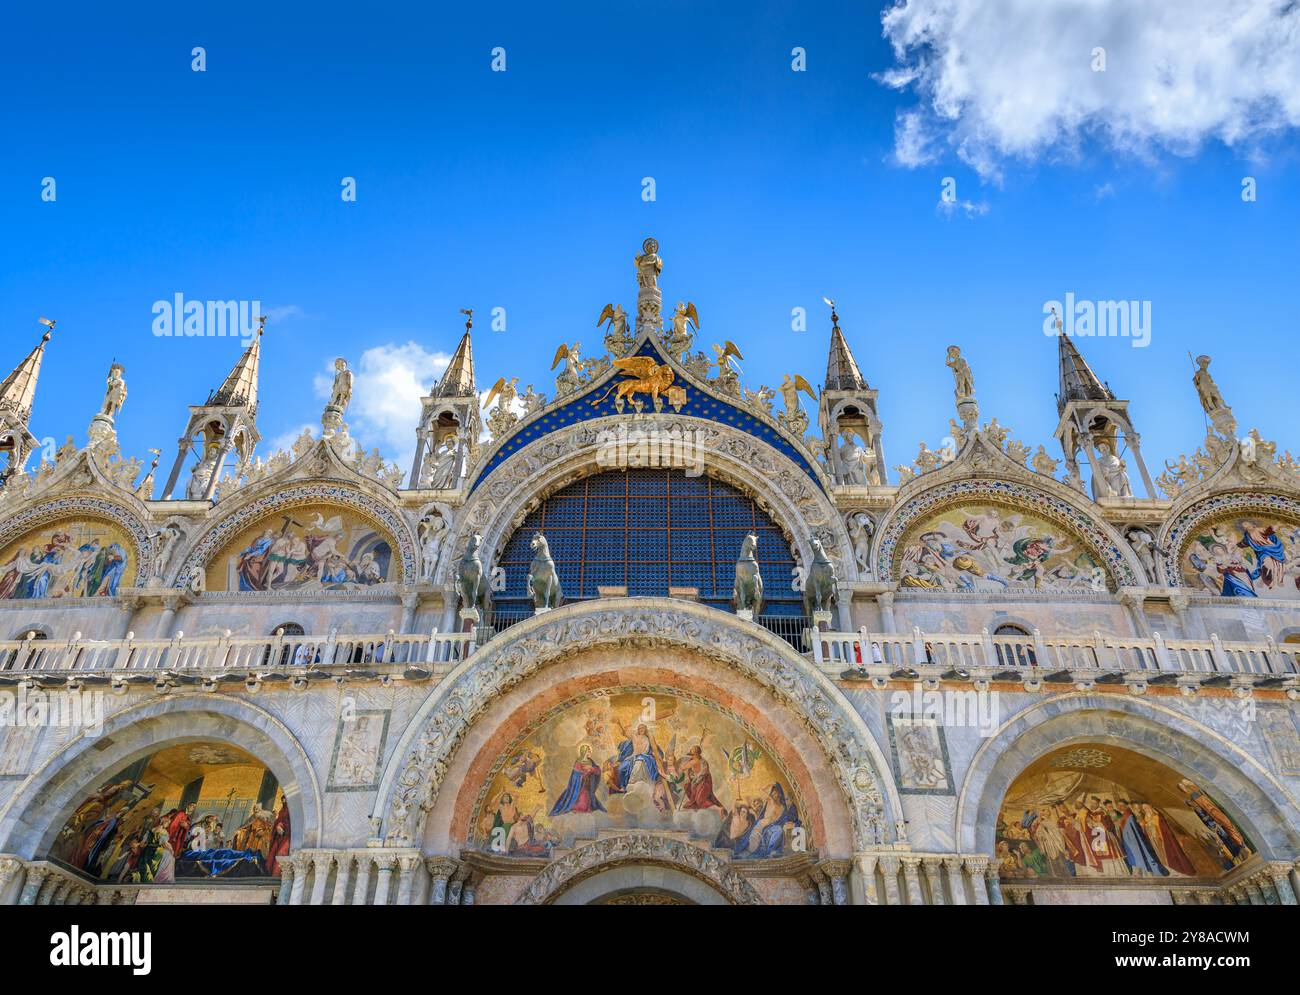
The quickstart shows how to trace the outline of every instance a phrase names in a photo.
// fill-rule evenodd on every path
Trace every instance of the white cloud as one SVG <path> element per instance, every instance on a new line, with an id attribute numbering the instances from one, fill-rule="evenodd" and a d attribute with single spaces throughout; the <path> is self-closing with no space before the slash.
<path id="1" fill-rule="evenodd" d="M 268 457 L 272 454 L 283 451 L 291 453 L 295 442 L 299 439 L 304 431 L 311 433 L 315 437 L 320 435 L 320 424 L 303 423 L 280 434 L 273 438 L 258 451 Z"/>
<path id="2" fill-rule="evenodd" d="M 1291 0 L 901 0 L 882 14 L 883 32 L 893 47 L 897 65 L 876 77 L 885 85 L 916 94 L 919 105 L 899 113 L 895 129 L 895 159 L 908 167 L 930 162 L 946 146 L 986 178 L 998 179 L 1004 160 L 1076 155 L 1085 140 L 1098 140 L 1123 153 L 1146 158 L 1159 151 L 1191 156 L 1209 139 L 1248 149 L 1266 136 L 1300 126 L 1300 5 Z M 1094 71 L 1098 49 L 1104 49 L 1105 71 Z"/>
<path id="3" fill-rule="evenodd" d="M 960 210 L 968 220 L 989 213 L 989 203 L 983 200 L 977 202 L 969 200 L 948 200 L 941 198 L 937 205 L 937 210 L 947 217 L 951 218 Z"/>
<path id="4" fill-rule="evenodd" d="M 264 315 L 269 323 L 283 322 L 297 318 L 301 318 L 306 316 L 305 312 L 299 305 L 287 305 L 285 306 L 271 308 L 264 310 Z"/>
<path id="5" fill-rule="evenodd" d="M 442 352 L 429 352 L 413 340 L 402 345 L 390 343 L 366 350 L 354 366 L 353 397 L 345 417 L 352 437 L 369 450 L 378 447 L 383 457 L 407 471 L 414 456 L 415 440 L 421 409 L 420 398 L 426 395 L 448 366 L 452 356 Z M 326 400 L 330 397 L 334 376 L 332 356 L 313 380 L 316 397 Z"/>

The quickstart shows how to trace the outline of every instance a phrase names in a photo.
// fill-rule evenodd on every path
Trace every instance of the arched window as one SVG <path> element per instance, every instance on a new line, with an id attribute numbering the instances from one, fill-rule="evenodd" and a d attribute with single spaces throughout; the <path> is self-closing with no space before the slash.
<path id="1" fill-rule="evenodd" d="M 1015 645 L 1008 645 L 995 641 L 995 651 L 999 666 L 1036 666 L 1037 662 L 1032 643 L 1032 634 L 1023 626 L 1012 623 L 1004 623 L 997 626 L 992 634 L 996 637 L 1010 637 L 1016 640 Z"/>
<path id="2" fill-rule="evenodd" d="M 764 616 L 798 617 L 803 613 L 799 595 L 789 588 L 794 564 L 788 539 L 752 497 L 730 485 L 706 476 L 692 477 L 677 469 L 635 469 L 598 473 L 563 488 L 540 503 L 507 542 L 499 561 L 506 574 L 506 588 L 492 599 L 505 623 L 532 614 L 525 581 L 534 555 L 529 544 L 536 531 L 545 533 L 568 602 L 599 597 L 601 588 L 625 588 L 629 596 L 669 596 L 669 589 L 696 589 L 700 602 L 729 610 L 734 585 L 735 565 L 745 534 L 753 532 L 758 540 L 757 556 L 765 583 Z"/>

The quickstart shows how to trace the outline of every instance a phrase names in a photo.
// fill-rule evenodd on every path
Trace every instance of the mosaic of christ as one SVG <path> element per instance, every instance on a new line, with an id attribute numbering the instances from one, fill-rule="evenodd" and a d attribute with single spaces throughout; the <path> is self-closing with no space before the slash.
<path id="1" fill-rule="evenodd" d="M 357 589 L 387 582 L 394 568 L 392 543 L 366 519 L 332 505 L 294 508 L 253 525 L 237 536 L 207 568 L 207 590 L 258 592 L 278 590 Z"/>
<path id="2" fill-rule="evenodd" d="M 687 832 L 733 854 L 734 859 L 772 859 L 810 848 L 794 791 L 775 759 L 737 721 L 703 704 L 671 694 L 636 690 L 568 705 L 549 715 L 504 757 L 479 801 L 472 829 L 476 847 L 507 856 L 545 858 L 558 846 L 568 846 L 608 828 L 647 828 Z"/>
<path id="3" fill-rule="evenodd" d="M 1184 582 L 1190 587 L 1227 597 L 1300 598 L 1300 526 L 1264 514 L 1234 517 L 1199 526 L 1192 532 L 1184 548 L 1182 563 Z"/>
<path id="4" fill-rule="evenodd" d="M 291 827 L 288 807 L 276 778 L 256 758 L 234 747 L 218 743 L 198 742 L 169 747 L 144 757 L 97 784 L 75 810 L 53 845 L 51 857 L 94 878 L 128 884 L 169 884 L 179 879 L 238 879 L 279 877 L 281 863 L 290 852 Z"/>
<path id="5" fill-rule="evenodd" d="M 997 592 L 1005 590 L 1104 591 L 1108 588 L 1107 574 L 1100 560 L 1080 539 L 1038 516 L 998 505 L 968 504 L 949 508 L 913 527 L 899 547 L 896 572 L 903 587 L 952 591 Z"/>
<path id="6" fill-rule="evenodd" d="M 85 520 L 66 520 L 27 534 L 0 553 L 0 600 L 16 600 L 73 597 L 115 597 L 120 589 L 134 586 L 137 567 L 133 545 L 120 528 L 105 521 L 89 519 Z"/>
<path id="7" fill-rule="evenodd" d="M 997 824 L 996 859 L 1002 878 L 1151 878 L 1218 877 L 1254 856 L 1254 845 L 1206 787 L 1132 751 L 1110 746 L 1084 747 L 1058 749 L 1033 763 L 1009 788 Z"/>

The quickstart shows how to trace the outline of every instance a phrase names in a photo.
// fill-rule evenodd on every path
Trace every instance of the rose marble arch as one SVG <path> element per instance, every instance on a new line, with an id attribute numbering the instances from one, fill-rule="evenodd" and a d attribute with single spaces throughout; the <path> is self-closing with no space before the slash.
<path id="1" fill-rule="evenodd" d="M 760 626 L 688 601 L 640 598 L 575 603 L 514 625 L 463 662 L 432 691 L 411 722 L 382 777 L 374 816 L 389 847 L 424 843 L 427 852 L 457 852 L 469 833 L 469 812 L 491 767 L 527 718 L 575 691 L 649 681 L 693 692 L 713 693 L 755 725 L 776 746 L 811 807 L 814 845 L 826 855 L 844 856 L 895 840 L 895 826 L 902 823 L 902 810 L 885 757 L 865 723 L 841 692 L 789 645 Z M 772 694 L 784 708 L 762 709 L 761 688 Z"/>
<path id="2" fill-rule="evenodd" d="M 556 430 L 526 445 L 495 469 L 458 513 L 454 533 L 448 545 L 455 555 L 443 555 L 437 581 L 451 584 L 471 533 L 482 534 L 485 564 L 490 553 L 493 560 L 532 508 L 547 495 L 580 478 L 619 467 L 599 464 L 601 430 L 635 427 L 642 431 L 684 432 L 704 449 L 705 474 L 732 484 L 753 497 L 799 547 L 805 564 L 811 562 L 809 536 L 818 535 L 842 582 L 857 579 L 858 572 L 845 525 L 839 512 L 802 469 L 778 450 L 744 432 L 713 421 L 676 415 L 646 413 L 591 420 Z M 789 578 L 771 578 L 768 583 L 787 584 Z"/>
<path id="3" fill-rule="evenodd" d="M 1264 859 L 1293 861 L 1300 856 L 1300 804 L 1287 786 L 1247 752 L 1197 720 L 1154 701 L 1110 694 L 1078 693 L 1050 698 L 1017 713 L 982 744 L 973 759 L 958 793 L 956 844 L 959 852 L 994 854 L 997 817 L 1008 788 L 1028 765 L 1048 752 L 1070 745 L 1114 745 L 1138 753 L 1199 784 L 1211 792 L 1256 844 Z"/>

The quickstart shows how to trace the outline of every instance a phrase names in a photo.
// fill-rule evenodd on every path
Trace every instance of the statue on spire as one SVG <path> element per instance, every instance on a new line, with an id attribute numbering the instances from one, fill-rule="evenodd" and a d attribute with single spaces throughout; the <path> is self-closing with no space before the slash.
<path id="1" fill-rule="evenodd" d="M 638 335 L 646 330 L 658 334 L 662 332 L 662 295 L 657 282 L 663 267 L 663 261 L 658 254 L 659 244 L 652 236 L 644 240 L 641 254 L 636 255 L 634 259 L 639 290 L 636 329 Z"/>
<path id="2" fill-rule="evenodd" d="M 115 361 L 111 365 L 107 380 L 105 397 L 101 411 L 93 416 L 87 434 L 91 444 L 100 446 L 108 442 L 116 442 L 114 419 L 124 405 L 127 395 L 127 386 L 123 377 L 124 367 Z"/>
<path id="3" fill-rule="evenodd" d="M 323 436 L 328 438 L 338 434 L 347 436 L 347 427 L 343 417 L 350 402 L 352 395 L 354 377 L 345 359 L 341 357 L 336 359 L 334 364 L 335 374 L 331 392 L 331 398 L 322 415 Z"/>
<path id="4" fill-rule="evenodd" d="M 1226 403 L 1208 368 L 1211 362 L 1211 356 L 1202 355 L 1195 358 L 1198 368 L 1192 377 L 1202 407 L 1217 432 L 1225 438 L 1232 439 L 1235 435 L 1237 425 L 1231 409 Z"/>
<path id="5" fill-rule="evenodd" d="M 958 413 L 967 429 L 974 428 L 978 421 L 978 408 L 971 369 L 968 363 L 961 355 L 960 347 L 951 344 L 947 349 L 945 365 L 952 370 L 955 384 L 954 394 Z"/>
<path id="6" fill-rule="evenodd" d="M 598 319 L 597 328 L 601 327 L 606 321 L 610 323 L 604 339 L 605 346 L 612 358 L 618 359 L 626 355 L 634 342 L 628 328 L 627 315 L 621 305 L 607 304 Z"/>

